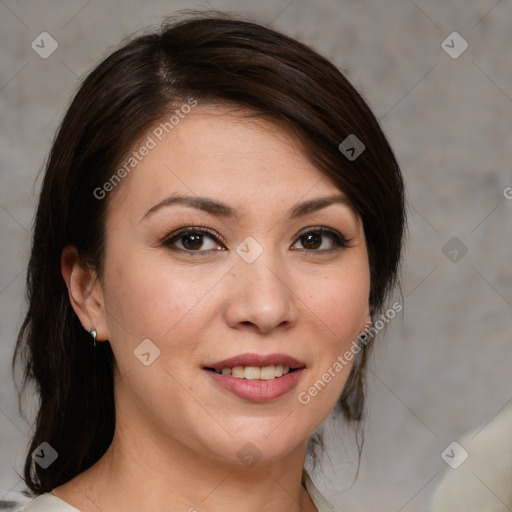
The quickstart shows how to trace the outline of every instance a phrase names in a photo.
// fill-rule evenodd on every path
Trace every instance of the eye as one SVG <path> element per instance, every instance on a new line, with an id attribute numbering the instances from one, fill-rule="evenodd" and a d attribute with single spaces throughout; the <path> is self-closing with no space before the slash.
<path id="1" fill-rule="evenodd" d="M 318 227 L 301 233 L 296 243 L 302 243 L 303 249 L 298 248 L 298 250 L 302 250 L 306 252 L 317 252 L 322 253 L 334 251 L 347 246 L 349 241 L 340 233 L 331 229 L 323 227 Z"/>
<path id="2" fill-rule="evenodd" d="M 189 226 L 176 231 L 168 236 L 162 243 L 162 245 L 174 251 L 196 256 L 205 256 L 214 252 L 226 250 L 224 239 L 214 231 L 204 227 L 195 227 Z M 336 251 L 348 246 L 349 241 L 340 233 L 329 228 L 321 227 L 310 228 L 300 234 L 292 249 L 301 251 L 307 254 L 322 254 Z M 303 249 L 294 246 L 300 243 Z"/>
<path id="3" fill-rule="evenodd" d="M 189 228 L 182 229 L 174 233 L 162 243 L 167 247 L 173 250 L 184 252 L 209 253 L 218 250 L 226 250 L 219 241 L 219 236 L 209 229 L 203 228 L 187 227 Z"/>

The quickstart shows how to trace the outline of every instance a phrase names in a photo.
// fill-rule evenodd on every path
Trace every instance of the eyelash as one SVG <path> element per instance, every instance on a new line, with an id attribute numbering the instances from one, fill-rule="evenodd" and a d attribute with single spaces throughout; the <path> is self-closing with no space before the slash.
<path id="1" fill-rule="evenodd" d="M 208 235 L 218 243 L 228 244 L 219 234 L 203 225 L 199 226 L 187 226 L 179 229 L 167 237 L 162 241 L 161 245 L 171 250 L 193 256 L 193 257 L 210 255 L 215 252 L 219 252 L 219 250 L 189 250 L 172 247 L 170 246 L 185 235 L 193 234 Z M 298 234 L 293 245 L 306 235 L 312 233 L 329 236 L 336 246 L 332 249 L 323 250 L 307 249 L 296 249 L 294 250 L 308 256 L 313 256 L 332 253 L 348 247 L 350 240 L 340 233 L 335 230 L 321 226 L 309 227 L 302 231 Z"/>

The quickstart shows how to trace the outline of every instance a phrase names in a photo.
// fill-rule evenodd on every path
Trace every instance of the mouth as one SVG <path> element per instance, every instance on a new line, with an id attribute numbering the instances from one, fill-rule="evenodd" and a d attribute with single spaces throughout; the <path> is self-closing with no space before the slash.
<path id="1" fill-rule="evenodd" d="M 297 386 L 300 380 L 305 373 L 306 365 L 295 358 L 286 354 L 271 354 L 267 355 L 253 354 L 244 354 L 224 360 L 207 364 L 202 368 L 206 376 L 210 377 L 210 381 L 220 388 L 245 400 L 253 402 L 270 402 L 288 393 Z"/>
<path id="2" fill-rule="evenodd" d="M 279 365 L 271 365 L 262 367 L 252 366 L 245 366 L 225 367 L 221 369 L 204 367 L 205 370 L 240 379 L 253 380 L 271 380 L 281 378 L 288 374 L 301 369 L 300 367 L 296 368 L 291 368 L 290 366 L 278 364 Z"/>
<path id="3" fill-rule="evenodd" d="M 290 355 L 281 353 L 267 354 L 246 353 L 226 359 L 205 365 L 203 369 L 227 376 L 231 376 L 238 379 L 255 380 L 272 380 L 277 378 L 281 378 L 286 375 L 307 367 L 303 362 Z"/>

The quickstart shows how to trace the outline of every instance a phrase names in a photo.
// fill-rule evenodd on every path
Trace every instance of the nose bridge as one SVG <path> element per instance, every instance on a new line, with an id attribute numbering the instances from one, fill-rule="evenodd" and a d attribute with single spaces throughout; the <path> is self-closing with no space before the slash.
<path id="1" fill-rule="evenodd" d="M 292 292 L 290 288 L 291 284 L 285 266 L 285 262 L 281 261 L 277 250 L 273 249 L 262 241 L 258 242 L 253 238 L 249 237 L 237 246 L 237 260 L 233 269 L 235 280 L 229 294 L 227 309 L 228 313 L 228 321 L 231 326 L 242 323 L 247 324 L 248 322 L 255 325 L 260 331 L 267 332 L 284 322 L 293 323 L 296 318 Z"/>
<path id="2" fill-rule="evenodd" d="M 250 293 L 255 292 L 255 299 L 261 298 L 261 302 L 272 300 L 277 301 L 278 299 L 283 300 L 288 297 L 289 291 L 286 285 L 287 278 L 285 268 L 276 250 L 271 248 L 269 244 L 259 243 L 253 240 L 246 240 L 237 247 L 237 252 L 240 258 L 236 266 L 238 275 L 242 276 L 247 286 L 246 291 Z"/>

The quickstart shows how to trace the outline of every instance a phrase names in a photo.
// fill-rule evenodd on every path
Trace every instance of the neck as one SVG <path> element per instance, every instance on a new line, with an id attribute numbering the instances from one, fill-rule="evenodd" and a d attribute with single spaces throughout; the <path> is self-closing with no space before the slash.
<path id="1" fill-rule="evenodd" d="M 55 495 L 84 512 L 116 512 L 124 510 L 181 510 L 191 512 L 218 512 L 241 507 L 246 512 L 280 512 L 284 510 L 292 512 L 313 512 L 317 510 L 302 484 L 302 474 L 307 446 L 307 438 L 282 460 L 267 461 L 263 458 L 251 467 L 222 460 L 213 454 L 198 453 L 183 443 L 163 435 L 142 435 L 134 424 L 118 422 L 112 443 L 106 453 L 90 468 L 56 490 Z"/>

